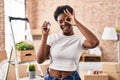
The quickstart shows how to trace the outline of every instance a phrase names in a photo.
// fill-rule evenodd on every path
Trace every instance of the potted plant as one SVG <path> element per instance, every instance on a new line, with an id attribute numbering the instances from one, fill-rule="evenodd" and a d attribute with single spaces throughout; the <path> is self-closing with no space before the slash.
<path id="1" fill-rule="evenodd" d="M 35 78 L 36 76 L 36 72 L 35 65 L 33 64 L 29 64 L 29 78 Z"/>
<path id="2" fill-rule="evenodd" d="M 29 61 L 36 60 L 36 56 L 34 47 L 32 43 L 24 41 L 21 41 L 15 44 L 17 45 L 15 45 L 17 52 L 17 57 L 19 58 L 17 58 L 19 62 L 24 62 Z M 14 59 L 14 56 L 13 57 Z"/>
<path id="3" fill-rule="evenodd" d="M 26 50 L 34 50 L 34 46 L 30 43 L 28 42 L 23 41 L 19 42 L 15 45 L 17 50 L 21 51 Z"/>

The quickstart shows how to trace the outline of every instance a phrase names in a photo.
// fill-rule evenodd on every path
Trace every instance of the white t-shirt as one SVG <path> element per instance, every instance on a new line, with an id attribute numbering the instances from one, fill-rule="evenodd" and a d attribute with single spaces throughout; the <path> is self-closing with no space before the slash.
<path id="1" fill-rule="evenodd" d="M 81 40 L 83 39 L 79 36 L 75 35 L 70 36 L 66 36 L 61 33 L 57 33 L 59 34 L 52 34 L 48 36 L 47 43 L 50 47 L 51 45 L 50 52 L 50 56 L 51 62 L 49 68 L 56 69 L 56 70 L 69 71 L 73 71 L 77 70 L 78 65 L 80 56 L 81 56 L 82 48 L 83 50 L 82 45 L 85 39 Z"/>

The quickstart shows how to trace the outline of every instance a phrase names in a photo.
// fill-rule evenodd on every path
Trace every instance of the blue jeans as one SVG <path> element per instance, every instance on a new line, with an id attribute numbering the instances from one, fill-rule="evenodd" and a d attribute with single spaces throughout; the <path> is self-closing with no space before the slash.
<path id="1" fill-rule="evenodd" d="M 62 79 L 63 78 L 55 78 L 49 75 L 48 69 L 46 75 L 44 78 L 44 80 L 81 80 L 81 79 L 77 71 L 76 71 L 70 75 Z"/>

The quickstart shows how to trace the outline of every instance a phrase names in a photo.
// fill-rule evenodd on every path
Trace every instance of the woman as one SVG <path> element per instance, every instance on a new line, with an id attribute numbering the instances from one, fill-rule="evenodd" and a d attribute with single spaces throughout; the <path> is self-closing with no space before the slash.
<path id="1" fill-rule="evenodd" d="M 38 63 L 43 63 L 46 59 L 50 58 L 51 62 L 49 68 L 45 77 L 44 80 L 81 80 L 79 75 L 77 71 L 77 67 L 79 64 L 79 60 L 81 53 L 82 50 L 84 49 L 88 49 L 96 47 L 99 43 L 99 41 L 94 34 L 90 31 L 75 18 L 75 14 L 72 8 L 68 5 L 58 6 L 54 13 L 54 17 L 55 19 L 58 23 L 59 24 L 62 31 L 62 33 L 52 34 L 48 36 L 49 32 L 50 29 L 46 27 L 49 25 L 49 22 L 44 22 L 41 29 L 42 29 L 42 35 L 40 47 L 37 54 L 37 59 Z M 78 36 L 74 34 L 73 27 L 77 27 L 82 34 L 84 35 L 85 39 L 82 39 L 81 36 Z"/>

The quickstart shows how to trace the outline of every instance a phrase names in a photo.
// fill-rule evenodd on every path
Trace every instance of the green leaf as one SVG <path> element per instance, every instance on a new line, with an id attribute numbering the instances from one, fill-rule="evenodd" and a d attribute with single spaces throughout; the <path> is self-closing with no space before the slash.
<path id="1" fill-rule="evenodd" d="M 17 50 L 34 50 L 34 46 L 32 44 L 24 42 L 25 41 L 22 41 L 20 42 L 15 45 Z"/>
<path id="2" fill-rule="evenodd" d="M 35 65 L 33 64 L 29 64 L 29 71 L 35 71 Z"/>

